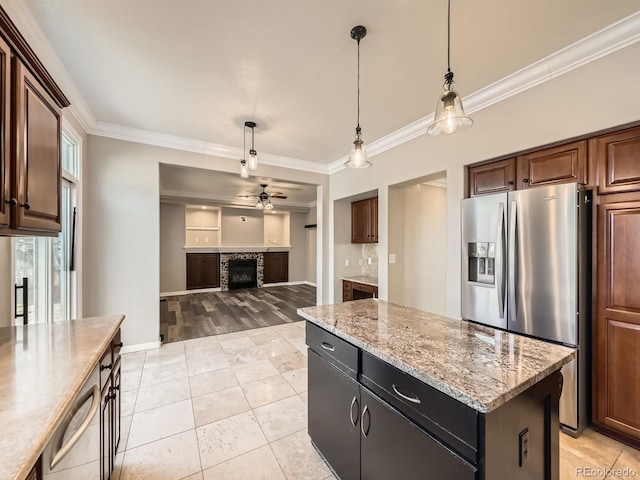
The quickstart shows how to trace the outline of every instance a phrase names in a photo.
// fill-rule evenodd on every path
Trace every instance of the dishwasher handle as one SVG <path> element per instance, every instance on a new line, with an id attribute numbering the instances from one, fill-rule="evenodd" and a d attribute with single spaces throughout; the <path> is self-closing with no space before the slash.
<path id="1" fill-rule="evenodd" d="M 74 447 L 89 427 L 99 408 L 101 399 L 100 394 L 100 390 L 98 385 L 94 385 L 93 389 L 88 392 L 88 394 L 79 399 L 74 409 L 76 410 L 83 405 L 90 396 L 93 396 L 92 403 L 86 418 L 77 430 L 65 444 L 52 449 L 51 456 L 51 461 L 50 468 L 53 470 L 65 457 Z"/>

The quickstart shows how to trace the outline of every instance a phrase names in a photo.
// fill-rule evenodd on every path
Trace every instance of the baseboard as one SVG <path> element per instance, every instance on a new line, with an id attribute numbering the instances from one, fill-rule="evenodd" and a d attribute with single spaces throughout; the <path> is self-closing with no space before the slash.
<path id="1" fill-rule="evenodd" d="M 160 298 L 172 296 L 177 296 L 198 293 L 221 292 L 221 287 L 215 287 L 217 288 L 195 289 L 183 291 L 167 292 L 160 293 Z"/>
<path id="2" fill-rule="evenodd" d="M 306 281 L 295 281 L 291 282 L 280 282 L 264 284 L 263 287 L 264 288 L 279 286 L 284 286 L 303 285 L 307 285 L 314 286 L 315 288 L 316 285 L 310 282 Z"/>
<path id="3" fill-rule="evenodd" d="M 154 349 L 158 348 L 162 345 L 160 341 L 155 341 L 157 342 L 152 342 L 140 344 L 131 345 L 122 347 L 120 353 L 123 354 Z"/>

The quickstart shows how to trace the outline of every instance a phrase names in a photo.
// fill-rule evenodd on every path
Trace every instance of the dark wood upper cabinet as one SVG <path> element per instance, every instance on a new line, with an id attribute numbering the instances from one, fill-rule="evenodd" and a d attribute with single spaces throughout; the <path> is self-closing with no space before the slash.
<path id="1" fill-rule="evenodd" d="M 593 419 L 595 424 L 623 435 L 626 441 L 640 445 L 640 359 L 640 263 L 638 255 L 638 240 L 640 236 L 640 193 L 635 201 L 622 202 L 599 205 L 597 219 L 597 263 L 598 267 L 597 290 L 597 305 L 594 346 L 594 398 Z"/>
<path id="2" fill-rule="evenodd" d="M 607 194 L 640 190 L 640 127 L 598 137 L 595 141 L 598 175 L 598 194 Z"/>
<path id="3" fill-rule="evenodd" d="M 264 261 L 263 278 L 263 283 L 271 283 L 288 282 L 288 268 L 289 256 L 288 252 L 269 252 L 263 254 Z"/>
<path id="4" fill-rule="evenodd" d="M 351 207 L 351 243 L 361 244 L 362 243 L 378 243 L 378 197 L 374 197 L 358 201 L 352 202 Z"/>
<path id="5" fill-rule="evenodd" d="M 0 38 L 0 228 L 8 228 L 11 223 L 11 178 L 10 145 L 11 133 L 10 135 L 11 115 L 11 53 L 9 45 Z"/>
<path id="6" fill-rule="evenodd" d="M 587 140 L 541 150 L 517 157 L 517 179 L 519 183 L 518 188 L 526 188 L 545 185 L 575 182 L 582 184 L 587 184 Z"/>
<path id="7" fill-rule="evenodd" d="M 15 190 L 17 199 L 15 228 L 55 232 L 59 232 L 61 228 L 60 214 L 61 170 L 61 111 L 31 73 L 15 57 L 13 67 L 15 83 L 14 106 L 15 116 L 14 120 L 16 149 L 16 183 Z"/>
<path id="8" fill-rule="evenodd" d="M 510 158 L 485 164 L 468 167 L 468 179 L 469 185 L 468 196 L 471 197 L 482 195 L 505 192 L 514 190 L 515 186 L 515 176 L 516 172 L 515 163 L 515 158 Z"/>
<path id="9" fill-rule="evenodd" d="M 3 9 L 0 6 L 0 235 L 54 235 L 61 231 L 61 146 L 62 122 L 61 109 L 70 105 L 68 101 Z"/>
<path id="10" fill-rule="evenodd" d="M 187 290 L 203 288 L 215 288 L 220 286 L 220 255 L 217 253 L 186 253 L 186 269 L 187 273 L 186 286 Z"/>

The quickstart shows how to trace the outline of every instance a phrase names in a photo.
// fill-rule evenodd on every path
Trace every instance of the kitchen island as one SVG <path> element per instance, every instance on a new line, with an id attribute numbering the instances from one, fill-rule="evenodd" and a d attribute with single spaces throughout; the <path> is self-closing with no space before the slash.
<path id="1" fill-rule="evenodd" d="M 559 479 L 559 435 L 558 412 L 561 378 L 559 369 L 575 356 L 573 349 L 372 299 L 299 309 L 298 314 L 307 320 L 307 344 L 309 348 L 309 434 L 316 447 L 342 479 L 424 478 L 445 479 Z"/>
<path id="2" fill-rule="evenodd" d="M 0 479 L 26 479 L 44 448 L 70 408 L 76 395 L 91 372 L 105 355 L 118 331 L 125 316 L 116 315 L 61 322 L 0 328 L 0 448 Z"/>

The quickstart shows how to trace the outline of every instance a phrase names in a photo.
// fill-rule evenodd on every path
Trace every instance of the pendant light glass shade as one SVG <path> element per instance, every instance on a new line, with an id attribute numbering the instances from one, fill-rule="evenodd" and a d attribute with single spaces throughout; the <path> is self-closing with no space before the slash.
<path id="1" fill-rule="evenodd" d="M 270 199 L 268 199 L 264 204 L 263 206 L 264 210 L 272 210 L 274 208 L 272 203 Z"/>
<path id="2" fill-rule="evenodd" d="M 355 138 L 353 143 L 354 147 L 344 165 L 351 168 L 366 168 L 371 166 L 372 162 L 369 161 L 367 156 L 366 151 L 362 137 L 361 130 L 357 127 Z"/>
<path id="3" fill-rule="evenodd" d="M 240 161 L 240 174 L 241 178 L 249 178 L 249 171 L 248 166 L 246 160 L 244 160 L 244 159 Z"/>
<path id="4" fill-rule="evenodd" d="M 248 166 L 250 170 L 255 170 L 258 168 L 258 164 L 257 153 L 254 149 L 251 149 L 249 153 Z"/>
<path id="5" fill-rule="evenodd" d="M 434 122 L 427 128 L 427 133 L 431 135 L 447 134 L 451 134 L 459 130 L 463 130 L 473 124 L 473 120 L 465 114 L 460 94 L 454 88 L 454 83 L 445 82 L 443 93 L 438 97 Z"/>

